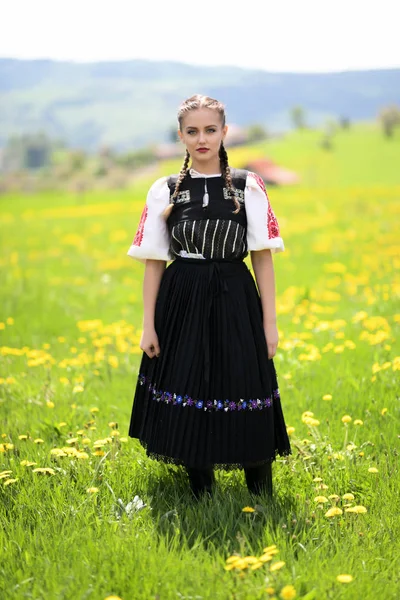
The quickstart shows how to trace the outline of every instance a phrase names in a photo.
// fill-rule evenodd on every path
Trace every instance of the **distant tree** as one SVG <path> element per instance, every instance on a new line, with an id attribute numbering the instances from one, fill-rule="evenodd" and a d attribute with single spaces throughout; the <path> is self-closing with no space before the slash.
<path id="1" fill-rule="evenodd" d="M 19 136 L 14 136 L 9 139 L 4 150 L 4 162 L 5 170 L 9 170 L 30 169 L 34 170 L 42 168 L 50 164 L 53 147 L 53 142 L 43 133 L 27 134 Z"/>
<path id="2" fill-rule="evenodd" d="M 390 105 L 382 108 L 379 113 L 378 117 L 380 121 L 383 128 L 384 135 L 387 137 L 392 137 L 394 132 L 394 128 L 400 124 L 400 110 L 398 106 L 394 105 Z"/>
<path id="3" fill-rule="evenodd" d="M 339 120 L 340 125 L 342 129 L 349 129 L 351 124 L 350 121 L 351 120 L 347 117 L 341 117 Z"/>
<path id="4" fill-rule="evenodd" d="M 304 108 L 298 105 L 292 108 L 290 112 L 292 121 L 295 128 L 298 129 L 303 129 L 306 127 L 305 118 L 305 113 Z"/>
<path id="5" fill-rule="evenodd" d="M 80 171 L 84 169 L 87 157 L 84 151 L 80 150 L 75 150 L 70 152 L 67 159 L 70 172 L 74 173 Z"/>
<path id="6" fill-rule="evenodd" d="M 179 141 L 178 132 L 178 126 L 174 126 L 170 128 L 168 132 L 167 139 L 170 143 L 175 143 Z"/>
<path id="7" fill-rule="evenodd" d="M 247 132 L 248 142 L 255 142 L 260 141 L 267 138 L 268 134 L 266 130 L 262 125 L 258 124 L 252 124 L 254 125 L 250 125 L 247 129 Z"/>

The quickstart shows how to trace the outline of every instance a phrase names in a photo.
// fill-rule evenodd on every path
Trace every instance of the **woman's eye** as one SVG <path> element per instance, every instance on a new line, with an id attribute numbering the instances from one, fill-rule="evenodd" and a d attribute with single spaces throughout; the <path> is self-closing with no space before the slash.
<path id="1" fill-rule="evenodd" d="M 216 130 L 212 128 L 211 128 L 206 131 L 209 133 L 214 133 Z"/>
<path id="2" fill-rule="evenodd" d="M 193 130 L 189 130 L 187 133 L 190 135 L 195 134 L 193 133 L 197 133 Z"/>

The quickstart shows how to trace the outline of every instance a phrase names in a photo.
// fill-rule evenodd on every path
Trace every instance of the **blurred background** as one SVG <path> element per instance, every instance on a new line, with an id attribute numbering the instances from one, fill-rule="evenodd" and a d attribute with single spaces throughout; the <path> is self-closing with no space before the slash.
<path id="1" fill-rule="evenodd" d="M 195 93 L 210 95 L 225 103 L 230 128 L 227 145 L 245 148 L 259 141 L 277 140 L 294 131 L 315 131 L 315 144 L 325 153 L 334 153 L 336 133 L 363 124 L 363 132 L 374 127 L 389 143 L 400 126 L 400 58 L 396 42 L 395 19 L 391 18 L 396 3 L 385 0 L 377 8 L 362 1 L 321 3 L 315 1 L 270 3 L 251 0 L 240 10 L 233 10 L 228 3 L 202 2 L 201 6 L 187 6 L 176 0 L 154 7 L 117 0 L 111 4 L 73 1 L 57 3 L 41 0 L 33 4 L 23 0 L 2 3 L 3 29 L 0 44 L 0 192 L 67 189 L 79 192 L 95 188 L 118 189 L 132 185 L 141 177 L 156 174 L 159 161 L 183 156 L 183 147 L 177 143 L 176 110 L 182 100 Z M 309 181 L 313 164 L 300 174 L 301 164 L 289 169 L 290 158 L 277 164 L 266 147 L 255 155 L 266 183 L 282 185 Z"/>

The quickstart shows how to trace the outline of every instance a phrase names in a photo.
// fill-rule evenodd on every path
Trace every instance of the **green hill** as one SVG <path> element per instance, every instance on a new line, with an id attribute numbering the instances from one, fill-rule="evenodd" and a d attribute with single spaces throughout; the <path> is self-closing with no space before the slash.
<path id="1" fill-rule="evenodd" d="M 135 61 L 80 64 L 42 60 L 29 61 L 0 58 L 0 147 L 13 134 L 44 131 L 53 137 L 62 139 L 72 146 L 93 150 L 103 145 L 124 149 L 167 140 L 172 127 L 176 126 L 175 114 L 180 101 L 194 93 L 204 93 L 222 100 L 226 105 L 229 122 L 244 126 L 257 122 L 273 131 L 283 131 L 290 128 L 290 110 L 294 105 L 304 106 L 309 126 L 318 126 L 329 117 L 346 117 L 353 121 L 374 118 L 381 107 L 391 103 L 400 102 L 400 69 L 313 74 L 272 73 L 229 67 L 202 67 L 170 62 Z"/>

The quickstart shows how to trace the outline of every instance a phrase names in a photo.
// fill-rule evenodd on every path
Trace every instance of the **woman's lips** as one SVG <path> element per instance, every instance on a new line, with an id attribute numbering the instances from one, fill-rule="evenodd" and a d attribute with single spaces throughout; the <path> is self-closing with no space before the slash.
<path id="1" fill-rule="evenodd" d="M 200 148 L 196 150 L 199 152 L 204 153 L 205 153 L 209 151 L 209 149 L 207 148 Z"/>

